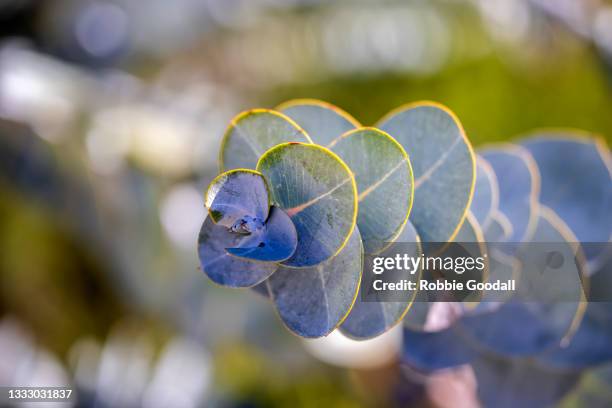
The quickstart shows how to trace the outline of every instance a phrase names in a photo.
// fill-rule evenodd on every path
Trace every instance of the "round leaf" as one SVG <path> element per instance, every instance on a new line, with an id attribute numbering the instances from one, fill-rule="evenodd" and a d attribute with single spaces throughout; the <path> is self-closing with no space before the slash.
<path id="1" fill-rule="evenodd" d="M 324 336 L 328 334 L 343 322 L 357 298 L 363 265 L 363 249 L 358 229 L 354 229 L 347 244 L 338 255 L 325 262 L 309 268 L 294 268 L 280 267 L 265 283 L 283 322 L 291 331 L 302 337 L 313 338 Z"/>
<path id="2" fill-rule="evenodd" d="M 232 170 L 221 174 L 212 181 L 205 194 L 205 203 L 211 218 L 214 222 L 227 227 L 232 227 L 238 221 L 247 216 L 263 221 L 268 218 L 269 208 L 269 198 L 267 185 L 262 175 L 256 171 L 239 169 L 241 170 Z"/>
<path id="3" fill-rule="evenodd" d="M 508 219 L 513 227 L 512 235 L 507 239 L 511 242 L 522 242 L 529 239 L 536 225 L 539 188 L 539 175 L 537 167 L 533 159 L 527 150 L 519 146 L 507 144 L 501 146 L 480 151 L 480 155 L 489 162 L 495 173 L 499 188 L 499 209 Z"/>
<path id="4" fill-rule="evenodd" d="M 311 143 L 311 140 L 304 130 L 297 125 L 292 119 L 276 111 L 264 109 L 254 109 L 242 113 L 236 116 L 231 122 L 223 137 L 219 158 L 221 171 L 240 168 L 254 169 L 260 156 L 267 150 L 276 145 L 288 142 L 298 142 Z"/>
<path id="5" fill-rule="evenodd" d="M 341 109 L 329 103 L 313 99 L 295 99 L 284 103 L 278 106 L 277 109 L 294 120 L 303 128 L 312 139 L 314 143 L 328 147 L 335 140 L 348 131 L 361 126 L 353 117 Z"/>
<path id="6" fill-rule="evenodd" d="M 269 262 L 256 262 L 246 261 L 230 255 L 225 248 L 237 248 L 253 239 L 252 237 L 230 232 L 228 228 L 214 223 L 209 215 L 205 220 L 200 231 L 198 241 L 198 251 L 201 267 L 205 274 L 214 282 L 221 285 L 233 287 L 248 287 L 253 286 L 265 280 L 278 268 L 278 264 Z"/>
<path id="7" fill-rule="evenodd" d="M 521 143 L 533 156 L 538 166 L 541 177 L 541 185 L 540 202 L 554 210 L 570 227 L 580 242 L 591 242 L 602 243 L 610 241 L 612 234 L 612 166 L 612 159 L 608 148 L 603 140 L 591 136 L 569 133 L 565 131 L 541 131 Z M 602 253 L 603 245 L 598 248 L 586 245 L 585 252 L 589 260 L 595 260 Z"/>
<path id="8" fill-rule="evenodd" d="M 272 262 L 278 262 L 286 260 L 293 255 L 297 246 L 297 233 L 292 221 L 283 210 L 275 206 L 270 209 L 270 214 L 263 227 L 263 231 L 255 236 L 247 242 L 241 243 L 241 247 L 235 248 L 226 248 L 227 252 L 234 256 L 250 260 Z"/>
<path id="9" fill-rule="evenodd" d="M 329 150 L 317 145 L 297 143 L 290 143 L 277 146 L 266 152 L 259 161 L 257 168 L 268 180 L 273 199 L 289 216 L 296 227 L 298 239 L 297 249 L 292 257 L 282 264 L 294 267 L 309 267 L 325 261 L 338 254 L 347 242 L 356 224 L 357 212 L 357 190 L 353 175 L 341 159 Z"/>
<path id="10" fill-rule="evenodd" d="M 400 322 L 409 310 L 417 291 L 411 292 L 406 291 L 404 301 L 370 301 L 366 302 L 358 299 L 340 328 L 341 332 L 351 338 L 358 339 L 367 339 L 379 336 L 393 327 Z M 407 254 L 413 257 L 419 257 L 421 253 L 420 241 L 413 226 L 408 222 L 395 243 L 378 256 L 391 257 L 398 253 Z M 394 277 L 393 281 L 404 279 L 417 282 L 420 277 L 420 272 L 413 274 L 404 270 L 400 276 Z M 370 283 L 366 284 L 363 279 L 367 275 L 363 274 L 361 286 L 362 290 L 367 290 L 365 286 L 370 287 Z"/>
<path id="11" fill-rule="evenodd" d="M 332 144 L 331 149 L 347 164 L 354 174 L 358 191 L 359 209 L 357 223 L 362 237 L 365 254 L 375 254 L 381 251 L 391 243 L 399 235 L 407 221 L 412 206 L 413 196 L 413 178 L 411 165 L 407 155 L 403 148 L 389 135 L 375 128 L 359 128 L 344 134 L 337 141 Z"/>
<path id="12" fill-rule="evenodd" d="M 399 108 L 386 116 L 379 122 L 378 127 L 393 136 L 403 147 L 410 156 L 415 180 L 415 198 L 410 218 L 423 242 L 446 242 L 452 240 L 461 226 L 472 198 L 475 179 L 475 158 L 470 144 L 459 121 L 449 109 L 441 105 L 429 102 Z"/>

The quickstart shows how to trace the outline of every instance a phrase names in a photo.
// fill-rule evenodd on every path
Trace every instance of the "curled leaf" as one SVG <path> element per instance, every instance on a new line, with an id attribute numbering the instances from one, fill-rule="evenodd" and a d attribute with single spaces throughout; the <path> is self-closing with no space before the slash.
<path id="1" fill-rule="evenodd" d="M 286 260 L 293 255 L 297 246 L 297 233 L 292 221 L 283 210 L 275 206 L 271 207 L 270 214 L 263 227 L 263 231 L 259 234 L 254 235 L 253 238 L 241 243 L 241 247 L 233 248 L 227 248 L 227 252 L 234 256 L 250 260 L 272 262 L 278 262 Z"/>
<path id="2" fill-rule="evenodd" d="M 270 262 L 251 262 L 232 256 L 227 252 L 225 248 L 236 248 L 248 242 L 252 237 L 230 232 L 228 228 L 213 222 L 209 215 L 205 220 L 200 231 L 198 239 L 198 255 L 203 272 L 214 282 L 220 285 L 232 287 L 248 287 L 253 286 L 265 280 L 278 268 L 278 264 Z"/>
<path id="3" fill-rule="evenodd" d="M 268 218 L 269 210 L 269 199 L 268 188 L 262 175 L 256 171 L 243 169 L 227 171 L 219 175 L 210 184 L 205 195 L 205 203 L 211 218 L 214 222 L 227 227 L 232 227 L 246 216 L 263 222 Z"/>

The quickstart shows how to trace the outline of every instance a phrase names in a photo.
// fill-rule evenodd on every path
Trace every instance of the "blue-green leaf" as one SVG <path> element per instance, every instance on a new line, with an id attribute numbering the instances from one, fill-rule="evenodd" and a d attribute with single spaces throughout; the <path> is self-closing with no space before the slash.
<path id="1" fill-rule="evenodd" d="M 427 102 L 400 108 L 390 113 L 379 122 L 378 127 L 393 136 L 404 148 L 410 157 L 415 179 L 415 197 L 410 220 L 416 229 L 423 242 L 446 242 L 452 240 L 462 224 L 473 193 L 475 177 L 475 158 L 470 144 L 459 121 L 453 113 L 442 105 Z"/>
<path id="2" fill-rule="evenodd" d="M 571 262 L 566 262 L 564 268 L 548 271 L 546 268 L 540 271 L 533 270 L 534 262 L 522 262 L 529 267 L 528 275 L 523 271 L 520 284 L 535 293 L 527 293 L 517 287 L 517 295 L 491 313 L 464 316 L 457 324 L 462 325 L 467 332 L 472 333 L 474 340 L 482 345 L 486 350 L 508 356 L 522 356 L 533 355 L 555 347 L 565 339 L 570 338 L 584 312 L 582 292 L 582 271 L 578 270 L 580 264 L 571 267 Z M 554 247 L 556 251 L 562 251 L 564 258 L 572 261 L 579 255 L 570 231 L 552 211 L 542 207 L 538 210 L 534 240 L 541 243 L 556 243 Z M 520 251 L 517 255 L 520 259 L 527 256 L 525 251 Z M 555 297 L 560 293 L 564 293 L 571 291 L 568 297 Z M 529 252 L 541 253 L 542 249 L 536 249 Z M 530 285 L 525 285 L 529 279 Z"/>
<path id="3" fill-rule="evenodd" d="M 274 147 L 264 154 L 256 167 L 267 179 L 275 203 L 285 210 L 295 225 L 298 237 L 297 249 L 292 257 L 282 264 L 294 267 L 309 267 L 325 261 L 338 254 L 347 242 L 356 225 L 357 211 L 357 190 L 354 178 L 350 170 L 339 157 L 324 147 L 312 144 L 290 143 Z"/>
<path id="4" fill-rule="evenodd" d="M 385 332 L 399 323 L 409 310 L 414 299 L 416 292 L 405 291 L 405 299 L 401 301 L 370 301 L 366 302 L 358 299 L 340 329 L 342 333 L 353 339 L 366 339 L 375 337 Z M 386 257 L 393 256 L 397 253 L 406 254 L 413 257 L 419 257 L 421 253 L 420 241 L 413 226 L 408 222 L 395 243 L 382 252 L 379 256 Z M 418 281 L 420 273 L 411 274 L 409 270 L 403 270 L 389 281 L 398 281 L 402 279 Z M 366 284 L 369 288 L 369 283 L 364 282 L 365 274 L 363 274 L 361 286 L 362 290 L 366 290 Z"/>
<path id="5" fill-rule="evenodd" d="M 570 227 L 580 242 L 591 242 L 602 243 L 610 241 L 612 234 L 612 163 L 610 152 L 604 141 L 598 138 L 559 130 L 560 131 L 542 131 L 522 142 L 523 146 L 530 151 L 538 166 L 541 176 L 541 185 L 540 202 L 553 209 Z M 604 247 L 585 246 L 585 253 L 589 260 L 595 260 Z"/>
<path id="6" fill-rule="evenodd" d="M 329 103 L 313 99 L 294 99 L 286 102 L 275 108 L 294 120 L 297 124 L 303 128 L 312 139 L 314 143 L 328 147 L 335 140 L 348 131 L 361 126 L 351 115 L 339 108 Z"/>
<path id="7" fill-rule="evenodd" d="M 253 286 L 265 280 L 278 268 L 278 264 L 269 262 L 254 262 L 246 261 L 230 255 L 225 248 L 236 248 L 253 237 L 230 232 L 227 227 L 214 223 L 209 215 L 203 223 L 198 240 L 198 253 L 202 270 L 214 282 L 221 285 L 233 287 L 248 287 Z"/>
<path id="8" fill-rule="evenodd" d="M 263 231 L 259 234 L 254 235 L 253 238 L 241 243 L 241 247 L 235 248 L 227 248 L 227 252 L 234 256 L 251 260 L 271 262 L 278 262 L 286 260 L 293 255 L 297 246 L 297 233 L 292 221 L 283 210 L 275 206 L 270 209 L 270 214 L 263 227 Z"/>
<path id="9" fill-rule="evenodd" d="M 359 209 L 357 222 L 362 238 L 366 254 L 375 254 L 381 251 L 397 238 L 401 232 L 408 218 L 412 206 L 413 196 L 413 179 L 412 170 L 408 156 L 402 147 L 390 136 L 384 132 L 374 128 L 359 128 L 346 133 L 329 146 L 348 166 L 354 174 L 358 191 Z"/>
<path id="10" fill-rule="evenodd" d="M 296 142 L 311 143 L 311 140 L 305 131 L 296 124 L 293 120 L 278 112 L 266 109 L 253 109 L 237 115 L 231 122 L 223 137 L 219 158 L 220 170 L 223 171 L 240 168 L 255 169 L 258 160 L 263 153 L 275 145 L 288 142 Z"/>
<path id="11" fill-rule="evenodd" d="M 313 338 L 324 336 L 328 334 L 344 321 L 355 301 L 358 293 L 363 264 L 363 249 L 358 229 L 354 228 L 349 240 L 340 253 L 326 262 L 307 268 L 294 268 L 280 267 L 265 283 L 283 322 L 291 331 L 302 337 Z"/>
<path id="12" fill-rule="evenodd" d="M 535 227 L 537 206 L 539 190 L 539 173 L 534 161 L 528 151 L 522 147 L 510 144 L 505 144 L 486 149 L 479 152 L 482 157 L 487 160 L 495 172 L 499 188 L 499 209 L 509 220 L 513 228 L 512 235 L 507 239 L 511 242 L 521 242 L 529 239 Z"/>
<path id="13" fill-rule="evenodd" d="M 476 180 L 473 199 L 471 203 L 470 210 L 478 222 L 483 228 L 488 222 L 493 212 L 497 210 L 499 202 L 499 193 L 496 176 L 490 164 L 478 155 L 476 161 L 477 167 Z"/>
<path id="14" fill-rule="evenodd" d="M 269 208 L 269 197 L 268 188 L 262 175 L 256 171 L 239 169 L 241 170 L 232 170 L 221 174 L 212 181 L 205 194 L 205 203 L 211 218 L 214 222 L 227 227 L 231 227 L 247 216 L 263 222 L 268 218 Z"/>

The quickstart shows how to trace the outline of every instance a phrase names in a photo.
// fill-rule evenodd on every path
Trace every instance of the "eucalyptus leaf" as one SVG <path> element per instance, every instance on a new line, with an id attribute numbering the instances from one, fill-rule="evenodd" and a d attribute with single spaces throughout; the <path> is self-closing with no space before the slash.
<path id="1" fill-rule="evenodd" d="M 326 102 L 314 99 L 294 99 L 286 102 L 275 108 L 294 120 L 297 124 L 303 128 L 312 139 L 314 143 L 327 147 L 344 133 L 353 129 L 362 126 L 351 115 L 336 106 Z"/>
<path id="2" fill-rule="evenodd" d="M 225 248 L 236 248 L 248 242 L 252 237 L 230 232 L 227 227 L 214 223 L 211 217 L 207 216 L 200 231 L 198 239 L 198 253 L 202 270 L 212 281 L 220 285 L 232 287 L 248 287 L 253 286 L 265 280 L 278 268 L 278 264 L 270 262 L 254 262 L 246 261 L 230 255 Z"/>
<path id="3" fill-rule="evenodd" d="M 296 227 L 298 239 L 297 249 L 292 257 L 282 264 L 293 267 L 310 267 L 325 261 L 338 254 L 347 242 L 356 225 L 357 211 L 357 189 L 352 173 L 340 158 L 326 148 L 314 144 L 289 143 L 277 146 L 266 152 L 259 161 L 257 168 L 268 180 L 273 199 L 289 216 Z"/>
<path id="4" fill-rule="evenodd" d="M 254 170 L 232 170 L 221 174 L 212 181 L 205 194 L 205 203 L 211 218 L 214 222 L 227 227 L 231 227 L 246 216 L 257 219 L 263 222 L 268 218 L 269 210 L 269 197 L 268 188 L 262 175 Z"/>
<path id="5" fill-rule="evenodd" d="M 578 269 L 580 264 L 572 266 L 570 262 L 579 257 L 575 243 L 570 231 L 552 211 L 542 207 L 538 210 L 537 227 L 534 233 L 534 241 L 544 243 L 556 242 L 555 251 L 562 251 L 566 267 L 561 269 L 544 267 L 539 271 L 534 271 L 534 262 L 526 262 L 523 258 L 527 256 L 524 250 L 518 253 L 518 257 L 524 264 L 521 278 L 522 286 L 518 288 L 516 295 L 493 312 L 475 315 L 467 315 L 458 322 L 486 350 L 508 356 L 529 356 L 552 349 L 571 337 L 584 312 L 582 288 L 583 271 Z M 566 291 L 570 291 L 570 297 L 558 297 Z M 527 288 L 533 293 L 526 293 L 522 288 Z M 526 277 L 526 267 L 530 270 Z M 535 250 L 541 255 L 542 250 Z"/>
<path id="6" fill-rule="evenodd" d="M 461 226 L 473 194 L 475 178 L 475 160 L 473 151 L 460 123 L 454 114 L 444 106 L 434 103 L 427 102 L 399 108 L 386 116 L 376 126 L 394 137 L 410 155 L 415 181 L 414 185 L 415 197 L 410 220 L 416 229 L 423 242 L 446 242 L 452 240 Z"/>
<path id="7" fill-rule="evenodd" d="M 590 135 L 583 135 L 561 130 L 557 131 L 539 131 L 521 143 L 532 154 L 539 168 L 541 176 L 541 185 L 540 202 L 553 209 L 570 227 L 580 242 L 593 242 L 598 243 L 609 242 L 612 236 L 612 163 L 610 151 L 603 140 Z M 595 261 L 605 248 L 601 247 L 586 246 L 585 250 L 588 260 Z"/>
<path id="8" fill-rule="evenodd" d="M 537 206 L 540 180 L 538 170 L 533 159 L 527 150 L 519 146 L 510 144 L 503 144 L 498 146 L 479 151 L 480 156 L 487 160 L 495 172 L 499 189 L 499 209 L 508 219 L 513 227 L 512 235 L 507 239 L 511 242 L 521 242 L 529 240 L 534 230 L 537 216 Z"/>
<path id="9" fill-rule="evenodd" d="M 399 323 L 408 312 L 416 295 L 416 291 L 409 292 L 405 290 L 405 299 L 401 301 L 390 301 L 382 299 L 378 301 L 364 301 L 359 297 L 347 318 L 340 327 L 341 332 L 351 338 L 360 340 L 372 338 L 381 335 Z M 412 257 L 420 257 L 422 253 L 418 236 L 413 226 L 408 222 L 394 244 L 377 256 L 392 257 L 397 253 L 406 254 Z M 420 272 L 412 274 L 406 270 L 402 270 L 398 276 L 394 276 L 390 281 L 398 281 L 402 279 L 417 282 L 421 275 Z M 367 274 L 362 274 L 361 291 L 371 287 L 371 282 L 364 282 Z"/>
<path id="10" fill-rule="evenodd" d="M 384 132 L 374 128 L 359 128 L 346 133 L 334 142 L 330 147 L 348 166 L 354 174 L 358 191 L 359 209 L 357 222 L 362 238 L 366 254 L 375 254 L 383 250 L 392 243 L 401 232 L 407 220 L 412 206 L 413 196 L 413 176 L 409 158 L 403 148 L 390 136 Z"/>
<path id="11" fill-rule="evenodd" d="M 262 232 L 256 235 L 251 239 L 241 244 L 241 246 L 236 248 L 226 248 L 227 252 L 234 256 L 250 260 L 272 262 L 278 262 L 286 260 L 293 255 L 297 246 L 297 233 L 292 221 L 285 212 L 276 206 L 272 206 L 269 216 L 262 228 Z"/>
<path id="12" fill-rule="evenodd" d="M 470 210 L 475 217 L 478 223 L 483 227 L 488 223 L 493 212 L 497 210 L 499 202 L 499 189 L 494 171 L 489 163 L 481 157 L 477 155 L 476 163 L 477 167 L 474 194 L 471 204 Z"/>
<path id="13" fill-rule="evenodd" d="M 548 367 L 559 368 L 581 369 L 595 365 L 612 362 L 612 304 L 612 259 L 609 259 L 601 269 L 590 276 L 589 293 L 589 300 L 584 315 L 576 332 L 569 343 L 558 347 L 537 358 Z"/>
<path id="14" fill-rule="evenodd" d="M 294 268 L 280 267 L 265 283 L 282 321 L 291 331 L 300 336 L 310 338 L 326 336 L 343 322 L 354 304 L 358 294 L 363 264 L 363 249 L 358 229 L 354 228 L 349 240 L 340 253 L 326 262 L 307 268 Z"/>
<path id="15" fill-rule="evenodd" d="M 255 109 L 239 113 L 231 122 L 223 137 L 219 158 L 220 170 L 223 171 L 240 168 L 247 169 L 254 169 L 260 156 L 269 149 L 279 144 L 289 142 L 299 142 L 308 143 L 312 142 L 306 132 L 291 119 L 279 112 L 266 109 Z"/>
<path id="16" fill-rule="evenodd" d="M 489 266 L 488 261 L 487 248 L 484 242 L 484 237 L 480 226 L 475 216 L 469 211 L 460 229 L 454 239 L 455 244 L 449 246 L 441 253 L 437 256 L 445 257 L 449 256 L 456 259 L 461 256 L 466 256 L 475 259 L 480 258 L 484 259 L 485 266 L 483 270 L 475 268 L 457 275 L 456 271 L 451 272 L 453 276 L 449 276 L 448 272 L 441 274 L 449 280 L 454 280 L 464 283 L 464 287 L 467 287 L 467 282 L 471 280 L 478 282 L 483 282 L 487 280 Z M 463 296 L 460 300 L 465 303 L 470 303 L 479 301 L 482 296 L 482 292 L 472 292 L 466 289 Z"/>

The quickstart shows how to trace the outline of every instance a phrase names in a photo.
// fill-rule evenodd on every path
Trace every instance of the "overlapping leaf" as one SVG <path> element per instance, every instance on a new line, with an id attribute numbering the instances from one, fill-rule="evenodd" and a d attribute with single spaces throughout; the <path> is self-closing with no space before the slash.
<path id="1" fill-rule="evenodd" d="M 391 136 L 375 128 L 360 128 L 346 133 L 336 140 L 330 147 L 349 166 L 355 177 L 358 191 L 359 209 L 357 222 L 362 238 L 366 254 L 374 254 L 380 252 L 400 234 L 408 218 L 413 200 L 413 179 L 412 170 L 409 159 L 405 151 Z"/>
<path id="2" fill-rule="evenodd" d="M 539 189 L 539 175 L 538 170 L 533 159 L 527 150 L 519 146 L 508 144 L 504 144 L 493 148 L 489 148 L 479 152 L 482 157 L 489 162 L 495 173 L 499 188 L 499 209 L 509 220 L 513 228 L 512 235 L 507 239 L 511 242 L 521 242 L 529 239 L 535 227 Z"/>
<path id="3" fill-rule="evenodd" d="M 484 229 L 490 221 L 493 212 L 497 210 L 499 201 L 499 188 L 497 184 L 497 179 L 493 170 L 488 162 L 481 157 L 477 155 L 476 163 L 477 167 L 476 174 L 476 179 L 473 199 L 471 203 L 470 210 L 482 228 Z"/>
<path id="4" fill-rule="evenodd" d="M 340 253 L 327 261 L 312 267 L 298 268 L 281 267 L 265 282 L 270 296 L 274 302 L 280 317 L 286 326 L 293 332 L 301 337 L 314 338 L 324 336 L 328 334 L 344 321 L 355 301 L 358 294 L 363 264 L 363 249 L 358 229 L 354 228 L 349 240 Z"/>
<path id="5" fill-rule="evenodd" d="M 474 341 L 482 345 L 484 349 L 507 356 L 520 356 L 533 355 L 551 349 L 560 344 L 564 338 L 570 338 L 572 333 L 584 312 L 581 295 L 583 274 L 578 263 L 573 267 L 567 262 L 567 273 L 557 277 L 551 277 L 546 269 L 539 272 L 530 270 L 528 279 L 539 278 L 535 285 L 537 293 L 521 293 L 500 307 L 495 312 L 463 317 L 457 324 L 463 325 L 466 331 L 472 334 Z M 553 212 L 542 207 L 538 211 L 537 227 L 534 233 L 534 241 L 548 243 L 553 242 L 560 243 L 554 247 L 567 253 L 564 258 L 573 260 L 577 255 L 575 241 L 567 228 Z M 570 290 L 575 291 L 572 298 L 555 298 L 559 293 L 555 284 L 560 285 L 563 291 Z M 514 323 L 521 322 L 520 326 Z M 523 275 L 522 280 L 526 279 Z"/>
<path id="6" fill-rule="evenodd" d="M 325 261 L 338 254 L 348 240 L 356 224 L 357 212 L 357 189 L 353 175 L 341 159 L 330 151 L 318 145 L 296 143 L 278 145 L 266 152 L 259 161 L 257 168 L 268 180 L 273 199 L 289 216 L 296 227 L 298 238 L 297 248 L 293 256 L 282 264 L 287 266 L 298 267 L 309 267 Z"/>
<path id="7" fill-rule="evenodd" d="M 561 131 L 540 131 L 521 143 L 533 156 L 540 170 L 541 178 L 540 202 L 553 209 L 570 227 L 580 242 L 602 243 L 610 241 L 612 234 L 612 165 L 612 159 L 609 149 L 602 140 L 589 135 L 578 134 Z M 587 245 L 585 249 L 586 256 L 592 261 L 602 254 L 603 246 L 596 247 Z"/>
<path id="8" fill-rule="evenodd" d="M 390 113 L 379 122 L 378 127 L 392 135 L 410 155 L 415 179 L 415 198 L 410 219 L 420 236 L 423 242 L 444 242 L 452 240 L 462 223 L 472 197 L 475 178 L 475 158 L 461 125 L 453 113 L 443 106 L 431 102 L 404 107 Z"/>
<path id="9" fill-rule="evenodd" d="M 346 132 L 361 126 L 353 117 L 338 107 L 326 102 L 313 99 L 298 99 L 288 101 L 278 106 L 277 109 L 292 119 L 305 130 L 315 143 L 328 147 L 336 139 Z"/>
<path id="10" fill-rule="evenodd" d="M 214 223 L 211 216 L 207 216 L 200 231 L 198 241 L 198 252 L 200 263 L 205 274 L 214 282 L 221 285 L 233 287 L 249 287 L 257 284 L 265 280 L 278 268 L 278 264 L 270 262 L 253 262 L 234 257 L 227 252 L 225 248 L 237 248 L 242 245 L 249 244 L 249 240 L 243 235 L 230 232 L 227 227 Z"/>
<path id="11" fill-rule="evenodd" d="M 276 145 L 288 142 L 296 142 L 311 143 L 311 140 L 305 131 L 296 124 L 293 120 L 278 112 L 266 109 L 254 109 L 239 114 L 232 120 L 223 138 L 219 158 L 221 172 L 223 171 L 240 168 L 255 169 L 258 160 L 264 152 Z"/>
<path id="12" fill-rule="evenodd" d="M 244 239 L 239 247 L 227 247 L 227 252 L 234 256 L 248 260 L 271 262 L 281 262 L 291 257 L 295 251 L 297 246 L 297 233 L 292 221 L 285 212 L 276 206 L 272 206 L 268 218 L 262 227 L 262 231 Z"/>
<path id="13" fill-rule="evenodd" d="M 409 310 L 417 292 L 404 291 L 402 295 L 406 297 L 401 301 L 391 301 L 383 299 L 377 299 L 380 301 L 363 301 L 360 297 L 356 302 L 347 318 L 340 328 L 343 334 L 355 339 L 367 339 L 380 335 L 399 323 Z M 405 254 L 414 257 L 418 257 L 422 254 L 419 239 L 413 226 L 408 222 L 396 242 L 377 256 L 391 257 L 398 253 Z M 397 282 L 403 279 L 416 282 L 421 276 L 420 272 L 412 274 L 407 270 L 401 270 L 387 281 Z M 368 275 L 363 274 L 361 286 L 363 291 L 371 287 L 371 282 L 364 282 L 364 278 Z M 392 273 L 388 271 L 384 273 Z"/>

